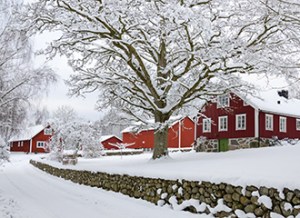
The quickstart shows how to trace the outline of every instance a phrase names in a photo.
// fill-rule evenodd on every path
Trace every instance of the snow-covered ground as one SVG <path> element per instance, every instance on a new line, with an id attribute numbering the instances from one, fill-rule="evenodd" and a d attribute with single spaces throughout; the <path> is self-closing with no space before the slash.
<path id="1" fill-rule="evenodd" d="M 223 182 L 227 182 L 234 185 L 252 185 L 272 187 L 278 188 L 279 190 L 285 187 L 293 189 L 300 188 L 300 171 L 299 167 L 300 145 L 300 144 L 274 147 L 238 150 L 221 153 L 206 153 L 184 152 L 170 153 L 170 158 L 157 161 L 150 161 L 151 153 L 129 156 L 112 156 L 102 157 L 98 159 L 79 159 L 77 166 L 62 166 L 60 163 L 42 160 L 54 166 L 62 168 L 69 168 L 83 170 L 97 171 L 113 173 L 134 175 L 147 177 L 173 179 L 184 179 L 200 181 Z"/>
<path id="2" fill-rule="evenodd" d="M 119 193 L 109 192 L 99 189 L 76 184 L 47 174 L 35 168 L 28 163 L 29 157 L 37 158 L 37 155 L 32 156 L 24 154 L 20 155 L 12 154 L 12 162 L 0 167 L 0 218 L 93 218 L 118 218 L 122 217 L 127 218 L 151 218 L 155 217 L 160 218 L 172 218 L 207 217 L 205 216 L 194 215 L 187 212 L 175 211 L 168 208 L 162 208 L 148 202 L 130 198 Z"/>
<path id="3" fill-rule="evenodd" d="M 208 217 L 204 215 L 194 215 L 189 213 L 158 207 L 153 204 L 140 200 L 130 198 L 118 193 L 109 192 L 99 189 L 76 184 L 47 174 L 35 168 L 27 162 L 30 158 L 39 160 L 61 168 L 67 167 L 77 169 L 143 176 L 156 178 L 183 179 L 217 182 L 225 182 L 243 186 L 248 184 L 270 186 L 280 188 L 287 187 L 292 189 L 300 187 L 300 172 L 299 167 L 300 143 L 296 145 L 290 145 L 278 147 L 239 150 L 222 153 L 206 153 L 182 152 L 170 153 L 170 158 L 156 161 L 150 160 L 151 153 L 128 156 L 109 156 L 96 159 L 86 159 L 80 158 L 77 166 L 64 166 L 59 163 L 47 160 L 39 155 L 12 154 L 11 158 L 12 162 L 0 167 L 0 218 L 64 218 L 68 217 L 77 218 L 87 217 L 92 218 L 96 217 L 111 218 L 122 217 L 126 218 L 155 217 L 173 218 L 196 217 Z"/>

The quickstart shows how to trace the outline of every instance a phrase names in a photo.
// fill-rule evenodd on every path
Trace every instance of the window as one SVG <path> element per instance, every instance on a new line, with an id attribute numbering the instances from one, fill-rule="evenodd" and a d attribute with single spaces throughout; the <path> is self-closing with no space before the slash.
<path id="1" fill-rule="evenodd" d="M 228 120 L 227 116 L 223 116 L 219 117 L 219 126 L 218 124 L 219 128 L 219 131 L 227 131 L 228 127 Z"/>
<path id="2" fill-rule="evenodd" d="M 23 147 L 23 142 L 24 144 L 23 140 L 21 143 L 21 147 Z"/>
<path id="3" fill-rule="evenodd" d="M 37 144 L 37 148 L 44 148 L 45 144 L 46 143 L 42 141 L 38 141 Z"/>
<path id="4" fill-rule="evenodd" d="M 211 132 L 211 118 L 204 118 L 203 121 L 203 132 Z"/>
<path id="5" fill-rule="evenodd" d="M 300 132 L 300 119 L 296 119 L 296 130 L 299 130 Z"/>
<path id="6" fill-rule="evenodd" d="M 282 132 L 286 132 L 286 117 L 280 117 L 279 122 L 279 131 Z"/>
<path id="7" fill-rule="evenodd" d="M 45 128 L 44 131 L 44 135 L 52 135 L 52 129 L 50 128 Z"/>
<path id="8" fill-rule="evenodd" d="M 236 130 L 245 130 L 246 128 L 246 114 L 238 114 L 240 115 L 236 115 Z"/>
<path id="9" fill-rule="evenodd" d="M 265 129 L 268 130 L 273 130 L 273 115 L 267 114 L 266 113 L 265 122 Z"/>
<path id="10" fill-rule="evenodd" d="M 229 99 L 228 95 L 221 95 L 223 96 L 219 96 L 217 102 L 217 106 L 218 108 L 225 107 L 229 107 Z"/>
<path id="11" fill-rule="evenodd" d="M 19 140 L 18 142 L 18 147 L 22 146 L 21 145 L 21 142 Z"/>

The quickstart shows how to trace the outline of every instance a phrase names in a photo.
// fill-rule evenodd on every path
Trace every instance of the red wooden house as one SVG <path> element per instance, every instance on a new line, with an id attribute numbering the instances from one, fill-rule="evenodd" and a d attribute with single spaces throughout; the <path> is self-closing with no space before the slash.
<path id="1" fill-rule="evenodd" d="M 49 152 L 47 145 L 47 144 L 52 136 L 52 128 L 49 127 L 51 126 L 36 125 L 38 126 L 33 126 L 26 129 L 19 134 L 15 136 L 9 140 L 10 146 L 10 151 L 15 152 L 37 153 L 40 153 Z"/>
<path id="2" fill-rule="evenodd" d="M 258 147 L 269 146 L 274 139 L 290 138 L 291 139 L 300 138 L 300 99 L 288 99 L 288 92 L 284 90 L 279 91 L 273 90 L 259 93 L 258 96 L 242 96 L 235 93 L 231 93 L 227 95 L 218 96 L 215 102 L 207 102 L 202 108 L 198 116 L 197 127 L 197 134 L 196 147 L 201 151 L 221 151 L 232 150 L 242 148 Z"/>
<path id="3" fill-rule="evenodd" d="M 114 135 L 104 135 L 106 136 L 101 136 L 100 141 L 101 144 L 103 145 L 104 149 L 109 150 L 115 150 L 120 149 L 116 146 L 114 146 L 114 144 L 121 143 L 122 143 L 122 140 L 116 136 Z"/>
<path id="4" fill-rule="evenodd" d="M 168 136 L 168 148 L 175 148 L 179 149 L 186 148 L 191 148 L 192 145 L 195 139 L 194 137 L 195 133 L 195 125 L 192 119 L 188 117 L 183 117 L 185 118 L 180 119 L 175 122 L 169 127 Z M 123 143 L 130 144 L 134 145 L 127 147 L 130 148 L 149 150 L 152 150 L 154 147 L 154 129 L 149 129 L 143 130 L 136 132 L 133 131 L 133 127 L 129 127 L 122 131 L 123 137 Z"/>

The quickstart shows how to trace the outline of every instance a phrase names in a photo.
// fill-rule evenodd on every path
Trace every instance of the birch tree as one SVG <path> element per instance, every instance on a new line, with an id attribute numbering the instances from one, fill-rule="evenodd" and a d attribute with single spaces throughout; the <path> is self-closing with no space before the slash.
<path id="1" fill-rule="evenodd" d="M 30 105 L 30 101 L 35 97 L 42 96 L 38 94 L 44 93 L 49 83 L 55 81 L 55 74 L 49 68 L 45 67 L 36 68 L 32 67 L 32 51 L 27 32 L 18 28 L 18 21 L 12 14 L 18 5 L 14 4 L 13 1 L 2 1 L 0 4 L 0 55 L 0 134 L 4 139 L 6 141 L 19 130 L 27 115 L 27 111 Z"/>
<path id="2" fill-rule="evenodd" d="M 239 74 L 253 73 L 283 73 L 283 67 L 296 60 L 295 40 L 291 40 L 287 30 L 282 28 L 281 21 L 275 12 L 269 9 L 267 5 L 260 1 L 240 0 L 149 0 L 145 1 L 137 0 L 83 0 L 79 1 L 65 0 L 42 0 L 30 5 L 25 9 L 24 18 L 25 29 L 30 28 L 33 32 L 56 31 L 60 34 L 59 39 L 54 41 L 45 52 L 51 57 L 59 53 L 67 56 L 70 64 L 76 73 L 70 80 L 72 94 L 78 95 L 87 92 L 99 91 L 99 104 L 102 109 L 111 106 L 118 108 L 136 120 L 155 128 L 155 145 L 153 155 L 154 159 L 167 155 L 167 137 L 169 118 L 190 105 L 199 106 L 200 100 L 208 100 L 217 95 L 233 89 L 239 89 L 244 85 L 239 78 Z M 292 50 L 294 54 L 283 52 L 283 48 Z M 284 69 L 284 73 L 294 73 L 289 69 Z M 150 118 L 156 122 L 147 122 Z"/>

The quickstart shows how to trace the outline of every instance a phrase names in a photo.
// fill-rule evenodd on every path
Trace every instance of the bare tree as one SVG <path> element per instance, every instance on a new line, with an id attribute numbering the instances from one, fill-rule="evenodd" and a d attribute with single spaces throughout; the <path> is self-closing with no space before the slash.
<path id="1" fill-rule="evenodd" d="M 49 1 L 42 0 L 29 6 L 25 10 L 24 23 L 35 32 L 47 30 L 56 31 L 61 34 L 60 38 L 52 43 L 46 51 L 51 57 L 58 53 L 66 55 L 69 59 L 69 63 L 77 73 L 70 80 L 73 94 L 80 94 L 87 92 L 99 91 L 101 109 L 110 106 L 118 108 L 135 119 L 156 129 L 155 136 L 154 159 L 167 155 L 167 138 L 169 118 L 190 105 L 199 106 L 199 100 L 207 100 L 218 94 L 226 92 L 231 89 L 239 89 L 242 84 L 238 73 L 282 73 L 283 67 L 295 61 L 299 52 L 295 48 L 295 41 L 289 40 L 289 36 L 281 27 L 276 13 L 271 11 L 263 2 L 246 0 L 151 0 L 147 1 L 135 0 L 116 1 L 112 0 L 84 0 L 80 1 L 64 0 Z M 292 49 L 293 54 L 281 52 L 288 48 Z M 287 69 L 283 70 L 287 73 L 293 73 Z M 153 118 L 155 122 L 147 122 Z"/>
<path id="2" fill-rule="evenodd" d="M 101 131 L 101 135 L 115 135 L 120 137 L 121 135 L 121 131 L 127 127 L 131 125 L 130 119 L 126 118 L 126 116 L 121 113 L 119 109 L 118 111 L 115 107 L 115 109 L 111 109 L 105 112 L 104 116 L 98 121 L 95 123 L 98 127 L 99 131 Z"/>

